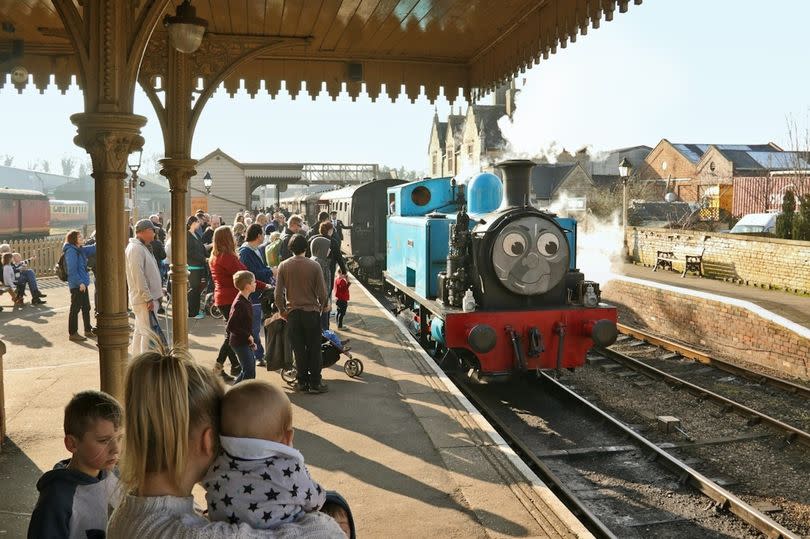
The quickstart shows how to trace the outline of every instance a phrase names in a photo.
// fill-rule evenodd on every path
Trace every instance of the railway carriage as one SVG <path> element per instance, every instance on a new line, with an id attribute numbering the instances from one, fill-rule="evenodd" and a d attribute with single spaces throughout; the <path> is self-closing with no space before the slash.
<path id="1" fill-rule="evenodd" d="M 280 199 L 280 204 L 292 213 L 297 214 L 303 217 L 307 224 L 311 226 L 317 223 L 317 219 L 322 192 L 311 193 L 293 197 L 288 197 Z"/>
<path id="2" fill-rule="evenodd" d="M 69 225 L 83 225 L 88 223 L 89 215 L 89 206 L 87 202 L 74 200 L 49 200 L 51 215 L 51 222 L 54 226 Z"/>
<path id="3" fill-rule="evenodd" d="M 48 199 L 46 195 L 38 191 L 4 188 L 0 188 L 0 239 L 31 238 L 46 237 L 50 232 L 50 221 L 51 217 Z"/>
<path id="4" fill-rule="evenodd" d="M 420 339 L 434 341 L 446 365 L 461 365 L 479 377 L 493 379 L 519 372 L 578 367 L 584 365 L 586 351 L 594 345 L 607 346 L 616 340 L 616 309 L 600 302 L 599 283 L 588 281 L 576 268 L 576 221 L 541 211 L 529 205 L 529 178 L 533 162 L 515 159 L 497 165 L 503 170 L 503 181 L 491 174 L 480 174 L 464 187 L 451 178 L 427 179 L 388 189 L 387 254 L 386 281 L 404 302 L 419 311 Z"/>
<path id="5" fill-rule="evenodd" d="M 406 182 L 398 179 L 382 179 L 321 194 L 320 209 L 327 212 L 335 211 L 339 220 L 343 223 L 342 252 L 356 264 L 355 270 L 361 275 L 378 277 L 385 266 L 386 246 L 386 227 L 387 207 L 385 203 L 387 189 Z"/>

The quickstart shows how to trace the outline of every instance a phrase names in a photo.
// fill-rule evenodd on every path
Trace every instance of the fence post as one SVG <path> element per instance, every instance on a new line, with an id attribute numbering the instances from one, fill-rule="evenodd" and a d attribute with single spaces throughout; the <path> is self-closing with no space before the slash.
<path id="1" fill-rule="evenodd" d="M 6 433 L 6 418 L 4 394 L 3 367 L 3 357 L 6 351 L 6 346 L 3 341 L 0 341 L 0 452 L 2 452 L 2 445 L 5 439 Z"/>

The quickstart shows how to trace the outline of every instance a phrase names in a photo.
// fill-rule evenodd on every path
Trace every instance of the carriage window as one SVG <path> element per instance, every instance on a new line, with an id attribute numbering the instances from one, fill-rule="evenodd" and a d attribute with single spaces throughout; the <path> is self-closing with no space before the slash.
<path id="1" fill-rule="evenodd" d="M 395 213 L 396 207 L 396 195 L 392 193 L 390 194 L 389 195 L 389 214 L 392 215 Z"/>
<path id="2" fill-rule="evenodd" d="M 419 186 L 414 189 L 411 194 L 411 198 L 412 202 L 418 206 L 425 206 L 430 202 L 431 198 L 431 193 L 428 188 L 423 186 Z"/>

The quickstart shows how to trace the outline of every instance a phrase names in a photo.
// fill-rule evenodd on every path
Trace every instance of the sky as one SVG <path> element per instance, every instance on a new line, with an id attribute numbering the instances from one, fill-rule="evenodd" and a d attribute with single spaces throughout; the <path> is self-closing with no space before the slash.
<path id="1" fill-rule="evenodd" d="M 645 144 L 652 147 L 665 137 L 674 142 L 717 143 L 762 143 L 772 141 L 790 150 L 786 117 L 795 117 L 803 134 L 807 128 L 810 103 L 810 72 L 807 68 L 806 20 L 810 20 L 810 0 L 648 0 L 602 25 L 518 77 L 522 86 L 513 123 L 502 124 L 515 153 L 534 155 L 552 146 L 574 150 L 587 145 L 595 151 Z M 242 162 L 324 162 L 373 163 L 422 171 L 428 168 L 427 150 L 434 109 L 445 120 L 451 106 L 444 98 L 431 105 L 423 96 L 414 105 L 402 96 L 395 102 L 350 101 L 346 95 L 334 102 L 324 95 L 313 101 L 284 97 L 273 100 L 264 92 L 252 100 L 243 90 L 233 100 L 221 89 L 206 106 L 196 131 L 191 157 L 199 158 L 218 147 Z M 13 166 L 25 168 L 47 158 L 53 172 L 61 172 L 60 159 L 68 155 L 80 162 L 90 162 L 85 153 L 71 142 L 76 131 L 68 116 L 83 109 L 80 93 L 75 87 L 62 96 L 53 86 L 42 95 L 32 88 L 20 94 L 9 84 L 0 91 L 0 157 L 14 155 Z M 137 91 L 135 113 L 146 116 L 144 160 L 149 173 L 150 156 L 163 154 L 159 124 L 144 93 Z M 456 100 L 454 110 L 467 105 Z"/>

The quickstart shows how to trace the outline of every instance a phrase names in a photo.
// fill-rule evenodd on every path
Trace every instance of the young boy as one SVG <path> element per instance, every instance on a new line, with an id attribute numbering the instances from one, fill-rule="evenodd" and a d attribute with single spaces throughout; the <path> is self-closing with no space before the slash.
<path id="1" fill-rule="evenodd" d="M 105 536 L 108 517 L 120 498 L 117 476 L 110 472 L 118 462 L 121 433 L 122 410 L 118 402 L 111 396 L 103 392 L 88 390 L 76 394 L 65 408 L 64 425 L 65 436 L 64 444 L 73 457 L 57 463 L 53 470 L 46 472 L 36 484 L 40 494 L 29 525 L 28 538 L 83 538 Z"/>
<path id="2" fill-rule="evenodd" d="M 337 310 L 337 317 L 338 328 L 343 328 L 343 320 L 347 310 L 348 302 L 350 298 L 349 287 L 351 283 L 349 282 L 347 277 L 343 270 L 337 267 L 337 277 L 335 280 L 335 291 Z"/>
<path id="3" fill-rule="evenodd" d="M 257 348 L 252 335 L 253 321 L 253 306 L 249 298 L 250 294 L 256 290 L 256 280 L 254 274 L 249 271 L 244 270 L 236 272 L 233 276 L 234 285 L 239 292 L 232 305 L 226 329 L 228 336 L 229 344 L 236 354 L 242 369 L 234 384 L 247 379 L 254 379 L 256 362 L 253 351 Z"/>
<path id="4" fill-rule="evenodd" d="M 253 380 L 235 386 L 226 393 L 221 406 L 221 443 L 222 451 L 212 465 L 203 481 L 206 492 L 209 520 L 247 523 L 255 529 L 272 529 L 281 524 L 295 521 L 302 513 L 316 511 L 325 503 L 325 491 L 309 476 L 302 454 L 293 448 L 292 407 L 288 398 L 281 389 L 265 381 Z"/>

